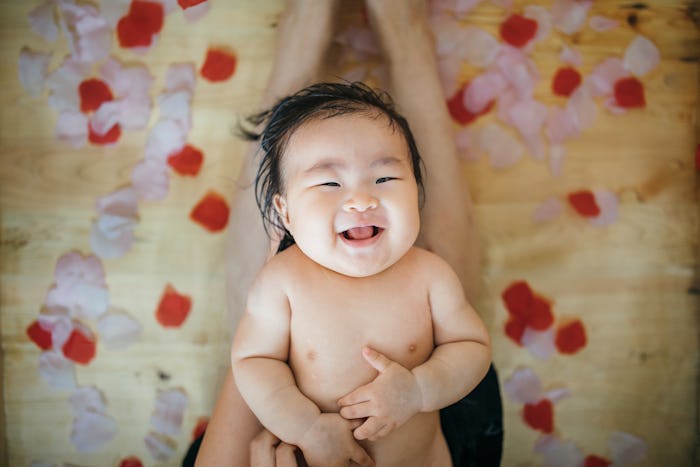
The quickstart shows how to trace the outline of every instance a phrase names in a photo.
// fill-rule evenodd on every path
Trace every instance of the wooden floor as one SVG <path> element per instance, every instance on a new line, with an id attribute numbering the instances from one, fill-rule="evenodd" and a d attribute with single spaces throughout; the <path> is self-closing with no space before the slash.
<path id="1" fill-rule="evenodd" d="M 576 443 L 586 454 L 608 455 L 608 437 L 617 430 L 633 434 L 649 443 L 645 466 L 697 466 L 698 298 L 698 211 L 695 154 L 698 137 L 698 90 L 700 43 L 697 24 L 700 7 L 697 2 L 676 0 L 642 2 L 596 1 L 591 13 L 619 19 L 622 26 L 606 35 L 585 31 L 572 39 L 584 55 L 584 73 L 607 56 L 620 56 L 637 31 L 652 40 L 661 51 L 662 63 L 644 79 L 648 108 L 617 116 L 600 109 L 595 125 L 567 144 L 568 154 L 562 177 L 553 178 L 546 165 L 527 158 L 506 171 L 494 171 L 486 161 L 465 164 L 465 176 L 472 190 L 485 249 L 486 298 L 478 305 L 493 334 L 496 364 L 503 381 L 518 367 L 532 367 L 547 388 L 565 386 L 573 393 L 555 406 L 556 435 Z M 244 146 L 231 133 L 239 118 L 255 110 L 271 65 L 276 19 L 284 3 L 276 0 L 214 0 L 209 15 L 188 25 L 176 11 L 168 16 L 157 46 L 144 57 L 118 51 L 120 57 L 145 62 L 156 79 L 154 96 L 161 90 L 165 71 L 169 63 L 190 61 L 200 65 L 208 45 L 226 45 L 236 50 L 240 61 L 235 76 L 223 85 L 198 81 L 194 99 L 193 129 L 188 140 L 205 151 L 204 167 L 198 178 L 171 177 L 169 196 L 162 202 L 140 203 L 135 245 L 124 258 L 104 261 L 111 305 L 135 315 L 143 327 L 142 340 L 122 352 L 99 348 L 96 360 L 76 373 L 80 385 L 96 385 L 107 399 L 107 411 L 120 425 L 116 438 L 98 453 L 76 453 L 69 441 L 72 417 L 67 392 L 50 389 L 37 372 L 39 351 L 24 332 L 40 311 L 59 256 L 73 249 L 90 252 L 89 234 L 96 199 L 129 182 L 132 166 L 141 159 L 147 130 L 125 133 L 117 147 L 75 149 L 54 139 L 55 114 L 44 95 L 30 98 L 19 84 L 17 64 L 21 47 L 53 51 L 52 68 L 66 53 L 65 43 L 47 44 L 30 30 L 25 16 L 37 3 L 0 0 L 0 259 L 3 405 L 5 452 L 0 458 L 1 465 L 27 466 L 33 461 L 105 466 L 133 454 L 154 466 L 144 444 L 158 389 L 183 388 L 190 397 L 181 434 L 177 438 L 177 455 L 164 465 L 179 465 L 198 418 L 210 413 L 222 372 L 226 370 L 228 341 L 224 309 L 223 234 L 209 234 L 187 218 L 191 208 L 210 188 L 229 196 Z M 589 343 L 580 353 L 540 361 L 505 337 L 503 327 L 507 314 L 499 295 L 514 280 L 526 280 L 539 293 L 553 300 L 557 318 L 578 317 L 585 323 Z M 529 220 L 536 206 L 550 196 L 562 197 L 580 188 L 604 188 L 620 196 L 619 221 L 599 229 L 569 212 L 551 223 L 538 225 Z M 532 449 L 539 434 L 521 420 L 522 405 L 505 398 L 505 466 L 542 464 Z M 193 311 L 181 329 L 166 330 L 155 321 L 155 310 L 166 283 L 193 297 Z M 533 56 L 546 77 L 557 68 L 560 39 L 553 38 L 538 46 Z M 504 16 L 501 9 L 485 3 L 468 20 L 493 32 Z M 633 29 L 626 21 L 632 13 L 638 18 Z"/>

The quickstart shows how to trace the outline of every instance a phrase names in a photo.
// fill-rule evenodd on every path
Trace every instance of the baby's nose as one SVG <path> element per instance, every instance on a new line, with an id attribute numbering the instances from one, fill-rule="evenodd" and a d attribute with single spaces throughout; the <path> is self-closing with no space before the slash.
<path id="1" fill-rule="evenodd" d="M 344 202 L 343 207 L 344 211 L 351 211 L 364 212 L 370 209 L 376 209 L 378 205 L 378 200 L 374 197 L 367 194 L 357 193 Z"/>

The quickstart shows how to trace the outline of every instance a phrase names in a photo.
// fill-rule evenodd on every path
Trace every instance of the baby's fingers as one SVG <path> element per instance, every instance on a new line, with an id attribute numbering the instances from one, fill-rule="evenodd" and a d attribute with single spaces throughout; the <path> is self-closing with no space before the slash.
<path id="1" fill-rule="evenodd" d="M 383 423 L 376 417 L 370 417 L 358 428 L 354 430 L 353 434 L 356 440 L 361 440 L 368 439 L 377 433 L 384 427 L 384 423 Z"/>
<path id="2" fill-rule="evenodd" d="M 338 400 L 338 405 L 341 407 L 350 406 L 361 403 L 366 402 L 370 400 L 370 396 L 368 387 L 372 384 L 362 386 L 354 390 L 348 394 L 344 396 Z"/>
<path id="3" fill-rule="evenodd" d="M 342 417 L 349 420 L 355 419 L 366 418 L 374 415 L 371 409 L 371 405 L 369 401 L 342 407 L 339 412 Z"/>

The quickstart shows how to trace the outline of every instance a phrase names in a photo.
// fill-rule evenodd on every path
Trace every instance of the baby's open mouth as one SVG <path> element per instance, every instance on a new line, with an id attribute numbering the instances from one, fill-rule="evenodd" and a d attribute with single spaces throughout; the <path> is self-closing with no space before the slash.
<path id="1" fill-rule="evenodd" d="M 384 230 L 380 227 L 374 226 L 363 226 L 361 227 L 354 227 L 344 231 L 341 234 L 345 239 L 350 240 L 365 240 L 376 236 Z"/>

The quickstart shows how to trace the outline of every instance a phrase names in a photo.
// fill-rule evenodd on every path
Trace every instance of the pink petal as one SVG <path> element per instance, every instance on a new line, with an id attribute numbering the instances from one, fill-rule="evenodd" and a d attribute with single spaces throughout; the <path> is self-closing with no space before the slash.
<path id="1" fill-rule="evenodd" d="M 59 307 L 49 307 L 45 310 L 37 317 L 41 327 L 51 332 L 53 349 L 62 354 L 62 347 L 68 339 L 73 330 L 73 322 L 69 317 L 67 309 Z"/>
<path id="2" fill-rule="evenodd" d="M 545 155 L 544 150 L 544 145 L 540 136 L 543 125 L 548 115 L 548 107 L 545 105 L 529 97 L 518 100 L 508 110 L 508 115 L 510 123 L 518 130 L 529 150 L 536 159 L 543 160 Z"/>
<path id="3" fill-rule="evenodd" d="M 484 68 L 491 64 L 497 56 L 501 47 L 500 41 L 482 28 L 471 26 L 466 26 L 459 29 L 457 48 L 455 52 L 456 56 L 466 61 L 477 68 Z"/>
<path id="4" fill-rule="evenodd" d="M 55 18 L 55 2 L 51 0 L 46 0 L 33 9 L 28 15 L 28 21 L 32 30 L 48 42 L 54 42 L 58 36 L 58 29 Z"/>
<path id="5" fill-rule="evenodd" d="M 93 251 L 102 258 L 108 259 L 121 257 L 131 249 L 134 241 L 134 234 L 133 230 L 137 223 L 134 218 L 102 213 L 92 225 L 90 235 L 90 244 Z"/>
<path id="6" fill-rule="evenodd" d="M 170 64 L 167 70 L 165 81 L 165 91 L 170 92 L 183 90 L 193 94 L 196 84 L 196 72 L 194 66 L 190 63 L 180 63 L 178 64 Z"/>
<path id="7" fill-rule="evenodd" d="M 572 392 L 567 388 L 564 387 L 560 388 L 556 388 L 548 390 L 544 392 L 543 397 L 550 400 L 553 404 L 558 402 L 561 400 L 570 396 Z"/>
<path id="8" fill-rule="evenodd" d="M 54 350 L 52 351 L 43 352 L 39 358 L 39 373 L 51 388 L 59 390 L 72 390 L 76 388 L 75 365 L 72 361 L 65 358 L 60 352 Z"/>
<path id="9" fill-rule="evenodd" d="M 147 67 L 143 65 L 137 65 L 123 66 L 116 60 L 110 57 L 100 68 L 100 76 L 109 86 L 116 98 L 121 99 L 130 96 L 137 96 L 144 99 L 150 95 L 150 90 L 154 80 Z"/>
<path id="10" fill-rule="evenodd" d="M 64 111 L 58 114 L 56 123 L 55 132 L 57 139 L 68 143 L 77 148 L 83 146 L 87 140 L 88 126 L 88 118 L 83 113 L 77 112 Z"/>
<path id="11" fill-rule="evenodd" d="M 139 322 L 125 312 L 110 312 L 99 319 L 97 326 L 101 341 L 107 350 L 118 350 L 126 348 L 139 340 L 142 328 Z"/>
<path id="12" fill-rule="evenodd" d="M 585 86 L 590 93 L 592 97 L 607 96 L 612 95 L 614 83 L 623 78 L 628 77 L 630 73 L 624 66 L 622 60 L 614 57 L 609 57 L 600 64 L 596 66 L 590 74 L 585 78 L 584 82 Z"/>
<path id="13" fill-rule="evenodd" d="M 646 458 L 648 448 L 647 444 L 643 439 L 631 434 L 623 432 L 613 432 L 609 438 L 609 445 L 612 459 L 615 465 L 630 465 L 642 462 Z"/>
<path id="14" fill-rule="evenodd" d="M 169 175 L 167 166 L 162 162 L 152 159 L 144 159 L 134 167 L 131 176 L 133 187 L 140 199 L 149 200 L 163 200 L 169 191 Z"/>
<path id="15" fill-rule="evenodd" d="M 579 132 L 593 125 L 597 116 L 597 105 L 586 88 L 581 87 L 572 93 L 567 102 L 566 111 L 571 113 L 576 123 L 576 127 Z"/>
<path id="16" fill-rule="evenodd" d="M 560 177 L 563 172 L 563 162 L 565 158 L 566 154 L 566 147 L 561 145 L 555 144 L 550 145 L 549 161 L 549 165 L 550 173 L 555 177 Z"/>
<path id="17" fill-rule="evenodd" d="M 120 113 L 118 122 L 123 130 L 139 130 L 147 127 L 152 111 L 152 103 L 150 96 L 138 95 L 137 94 L 128 96 L 119 102 Z M 108 103 L 104 103 L 103 106 Z"/>
<path id="18" fill-rule="evenodd" d="M 534 452 L 542 455 L 544 459 L 544 467 L 582 466 L 584 462 L 584 454 L 572 441 L 562 441 L 554 435 L 542 435 L 535 441 Z"/>
<path id="19" fill-rule="evenodd" d="M 593 5 L 593 0 L 555 0 L 552 6 L 552 19 L 554 27 L 565 34 L 571 35 L 579 31 L 585 24 L 589 8 Z"/>
<path id="20" fill-rule="evenodd" d="M 466 161 L 475 162 L 481 159 L 483 152 L 480 143 L 480 132 L 478 128 L 471 126 L 467 126 L 459 129 L 455 134 L 455 142 L 459 155 Z"/>
<path id="21" fill-rule="evenodd" d="M 576 67 L 582 65 L 583 61 L 581 54 L 578 50 L 565 44 L 564 44 L 561 49 L 559 57 L 561 61 L 565 63 L 570 64 Z"/>
<path id="22" fill-rule="evenodd" d="M 183 14 L 186 20 L 191 23 L 197 21 L 206 16 L 210 9 L 210 1 L 206 1 L 193 6 L 187 8 L 183 10 Z"/>
<path id="23" fill-rule="evenodd" d="M 83 282 L 99 286 L 105 286 L 105 273 L 101 261 L 94 255 L 90 254 L 84 255 L 75 249 L 59 257 L 54 272 L 54 276 L 56 283 L 60 285 L 69 284 L 73 284 L 77 282 Z"/>
<path id="24" fill-rule="evenodd" d="M 100 135 L 106 134 L 114 125 L 119 123 L 122 113 L 122 103 L 119 101 L 108 101 L 101 104 L 97 111 L 89 117 L 90 125 L 94 132 Z"/>
<path id="25" fill-rule="evenodd" d="M 109 0 L 111 1 L 101 2 L 100 6 L 102 15 L 105 19 L 112 30 L 115 30 L 120 19 L 127 15 L 132 0 Z"/>
<path id="26" fill-rule="evenodd" d="M 618 21 L 611 18 L 598 15 L 595 15 L 590 18 L 588 23 L 591 28 L 592 29 L 597 32 L 605 32 L 614 29 L 618 27 L 619 23 Z"/>
<path id="27" fill-rule="evenodd" d="M 596 217 L 588 219 L 590 224 L 596 226 L 605 226 L 617 222 L 618 218 L 618 211 L 619 201 L 617 196 L 613 193 L 607 190 L 601 189 L 594 189 L 593 193 L 596 203 L 600 209 L 600 214 Z"/>
<path id="28" fill-rule="evenodd" d="M 520 50 L 510 46 L 502 46 L 496 59 L 495 66 L 506 80 L 516 92 L 519 98 L 528 97 L 532 95 L 537 84 L 539 82 L 540 76 L 535 63 L 530 59 Z"/>
<path id="29" fill-rule="evenodd" d="M 41 94 L 43 90 L 47 76 L 47 71 L 51 55 L 50 53 L 37 52 L 33 51 L 27 47 L 23 47 L 20 53 L 18 67 L 20 82 L 29 95 L 33 96 L 37 96 Z"/>
<path id="30" fill-rule="evenodd" d="M 146 143 L 145 152 L 146 159 L 152 159 L 165 165 L 168 157 L 172 154 L 180 151 L 185 144 L 187 133 L 183 127 L 173 120 L 164 119 L 157 122 L 151 129 Z"/>
<path id="31" fill-rule="evenodd" d="M 503 388 L 506 394 L 512 401 L 523 404 L 530 403 L 535 403 L 542 399 L 542 394 L 541 383 L 539 379 L 532 369 L 528 367 L 517 368 L 510 377 L 503 382 Z"/>
<path id="32" fill-rule="evenodd" d="M 180 389 L 171 389 L 167 390 L 159 390 L 155 403 L 155 407 L 154 412 L 151 417 L 151 424 L 156 432 L 161 434 L 175 436 L 179 434 L 181 430 L 184 413 L 188 403 L 187 395 Z"/>
<path id="33" fill-rule="evenodd" d="M 71 442 L 78 452 L 93 452 L 101 450 L 107 444 L 116 436 L 118 429 L 117 424 L 114 419 L 103 413 L 90 411 L 83 411 L 75 416 L 72 426 L 71 438 Z"/>
<path id="34" fill-rule="evenodd" d="M 533 222 L 537 223 L 548 222 L 555 219 L 561 215 L 564 210 L 564 206 L 560 199 L 554 197 L 550 197 L 536 207 L 532 216 Z"/>
<path id="35" fill-rule="evenodd" d="M 545 133 L 551 144 L 557 145 L 563 143 L 568 139 L 579 135 L 577 117 L 571 108 L 551 107 L 549 114 L 545 123 Z"/>
<path id="36" fill-rule="evenodd" d="M 534 357 L 542 360 L 546 360 L 556 353 L 556 348 L 554 343 L 555 337 L 555 331 L 553 327 L 551 327 L 543 331 L 538 331 L 526 326 L 521 342 L 525 348 L 527 348 Z"/>
<path id="37" fill-rule="evenodd" d="M 498 72 L 490 71 L 481 74 L 475 77 L 469 84 L 464 92 L 463 101 L 467 110 L 473 114 L 478 114 L 484 110 L 492 101 L 496 100 L 499 96 L 508 86 L 508 84 L 502 75 Z"/>
<path id="38" fill-rule="evenodd" d="M 626 49 L 623 60 L 623 64 L 624 68 L 630 71 L 634 75 L 638 77 L 644 76 L 656 67 L 660 61 L 660 53 L 656 46 L 650 40 L 643 36 L 637 35 Z"/>
<path id="39" fill-rule="evenodd" d="M 157 461 L 164 462 L 172 458 L 175 453 L 177 446 L 176 442 L 171 438 L 151 431 L 144 439 L 145 444 L 151 456 Z"/>
<path id="40" fill-rule="evenodd" d="M 495 169 L 504 169 L 513 165 L 519 161 L 523 155 L 524 149 L 520 142 L 516 139 L 508 132 L 496 124 L 490 123 L 483 127 L 480 133 L 480 146 L 488 153 L 490 161 L 491 167 Z"/>
<path id="41" fill-rule="evenodd" d="M 138 214 L 138 199 L 135 190 L 130 186 L 126 186 L 111 193 L 97 199 L 95 206 L 98 213 L 102 214 L 107 213 L 120 216 L 137 218 Z"/>
<path id="42" fill-rule="evenodd" d="M 523 16 L 536 21 L 538 25 L 536 34 L 530 44 L 534 44 L 547 38 L 551 32 L 552 26 L 552 16 L 550 11 L 544 7 L 539 5 L 527 5 L 523 11 Z"/>

